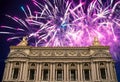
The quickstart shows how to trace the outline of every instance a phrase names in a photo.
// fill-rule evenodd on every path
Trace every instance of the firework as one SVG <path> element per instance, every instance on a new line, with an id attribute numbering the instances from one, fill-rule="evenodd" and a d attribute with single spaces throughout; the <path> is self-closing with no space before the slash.
<path id="1" fill-rule="evenodd" d="M 113 0 L 107 0 L 106 3 L 103 3 L 102 0 L 94 0 L 90 2 L 88 6 L 85 4 L 87 4 L 86 1 L 79 0 L 77 3 L 77 5 L 74 1 L 66 0 L 57 0 L 49 1 L 51 0 L 46 0 L 39 2 L 35 0 L 32 0 L 33 4 L 38 8 L 38 11 L 32 11 L 32 10 L 28 5 L 25 7 L 22 6 L 21 8 L 22 10 L 25 14 L 26 18 L 23 20 L 17 17 L 13 17 L 9 15 L 5 15 L 12 19 L 20 25 L 20 28 L 13 27 L 7 26 L 0 26 L 4 28 L 14 30 L 13 32 L 0 32 L 2 34 L 14 35 L 11 37 L 7 39 L 9 40 L 18 39 L 24 36 L 27 36 L 29 41 L 29 44 L 33 46 L 43 46 L 47 47 L 49 46 L 53 47 L 60 46 L 65 47 L 72 46 L 79 47 L 84 46 L 88 46 L 92 45 L 93 38 L 97 36 L 99 39 L 102 45 L 107 45 L 111 46 L 111 51 L 115 53 L 113 54 L 118 54 L 114 52 L 119 48 L 115 48 L 115 45 L 113 44 L 117 44 L 120 45 L 119 42 L 120 40 L 118 34 L 119 36 L 120 24 L 120 15 L 119 17 L 120 11 L 119 12 L 120 6 L 120 1 L 116 2 L 113 2 Z"/>

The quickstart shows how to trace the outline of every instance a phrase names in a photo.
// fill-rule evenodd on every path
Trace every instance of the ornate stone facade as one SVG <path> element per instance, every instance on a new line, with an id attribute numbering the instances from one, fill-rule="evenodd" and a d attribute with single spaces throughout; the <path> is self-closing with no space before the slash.
<path id="1" fill-rule="evenodd" d="M 114 62 L 111 57 L 108 46 L 97 46 L 93 45 L 95 46 L 85 47 L 39 47 L 21 46 L 11 46 L 10 49 L 11 49 L 7 60 L 6 61 L 5 69 L 4 73 L 3 82 L 117 82 L 114 64 Z"/>
<path id="2" fill-rule="evenodd" d="M 93 46 L 87 47 L 33 47 L 27 46 L 27 38 L 23 36 L 23 40 L 17 45 L 19 46 L 12 46 L 7 60 L 6 61 L 6 65 L 3 80 L 3 82 L 117 82 L 114 64 L 114 62 L 111 57 L 108 46 L 101 46 L 99 40 L 98 42 L 98 38 L 95 38 L 93 42 Z"/>

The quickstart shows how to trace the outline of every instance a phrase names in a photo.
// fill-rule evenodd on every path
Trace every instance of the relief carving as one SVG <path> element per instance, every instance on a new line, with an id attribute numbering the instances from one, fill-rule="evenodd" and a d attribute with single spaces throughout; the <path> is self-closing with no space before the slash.
<path id="1" fill-rule="evenodd" d="M 27 55 L 25 53 L 21 52 L 22 53 L 15 52 L 14 53 L 10 53 L 9 57 L 27 57 Z"/>
<path id="2" fill-rule="evenodd" d="M 90 56 L 89 50 L 83 50 L 80 52 L 81 56 Z"/>
<path id="3" fill-rule="evenodd" d="M 54 54 L 55 52 L 55 56 L 64 56 L 65 52 L 66 51 L 55 51 Z"/>
<path id="4" fill-rule="evenodd" d="M 67 55 L 70 56 L 77 56 L 77 51 L 73 50 L 69 50 L 71 51 L 67 51 Z"/>
<path id="5" fill-rule="evenodd" d="M 39 56 L 40 51 L 38 50 L 32 50 L 31 52 L 31 56 Z"/>
<path id="6" fill-rule="evenodd" d="M 47 50 L 45 50 L 41 52 L 42 56 L 51 56 L 51 51 Z"/>

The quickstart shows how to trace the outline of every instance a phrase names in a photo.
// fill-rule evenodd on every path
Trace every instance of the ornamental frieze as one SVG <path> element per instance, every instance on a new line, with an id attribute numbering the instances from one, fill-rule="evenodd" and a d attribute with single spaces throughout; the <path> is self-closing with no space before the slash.
<path id="1" fill-rule="evenodd" d="M 61 50 L 59 51 L 54 51 L 55 56 L 64 56 L 65 55 L 65 51 L 63 50 L 64 51 Z"/>
<path id="2" fill-rule="evenodd" d="M 30 54 L 32 56 L 39 56 L 40 52 L 39 50 L 32 50 Z"/>
<path id="3" fill-rule="evenodd" d="M 75 50 L 69 50 L 71 51 L 67 51 L 67 56 L 77 56 L 77 51 Z"/>
<path id="4" fill-rule="evenodd" d="M 41 55 L 44 56 L 51 56 L 51 51 L 47 50 L 43 50 L 42 52 L 41 50 Z"/>
<path id="5" fill-rule="evenodd" d="M 94 47 L 81 47 L 83 48 L 79 47 L 75 47 L 77 48 L 71 47 L 59 47 L 61 48 L 57 47 L 58 48 L 54 47 L 53 48 L 47 47 L 36 47 L 38 48 L 34 47 L 28 47 L 30 46 L 23 48 L 25 47 L 17 47 L 13 46 L 15 47 L 10 47 L 12 48 L 10 53 L 18 52 L 16 53 L 22 52 L 26 54 L 27 56 L 42 57 L 82 57 L 83 56 L 84 57 L 89 56 L 93 56 L 97 54 L 102 54 L 102 55 L 99 56 L 106 56 L 108 55 L 104 55 L 104 54 L 109 53 L 108 47 L 101 46 L 99 47 L 98 45 L 97 49 Z"/>

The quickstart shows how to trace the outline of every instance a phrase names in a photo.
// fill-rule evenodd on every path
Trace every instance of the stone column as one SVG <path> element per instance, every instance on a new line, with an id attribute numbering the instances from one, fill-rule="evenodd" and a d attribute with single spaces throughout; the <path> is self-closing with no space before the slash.
<path id="1" fill-rule="evenodd" d="M 39 74 L 38 72 L 39 76 L 38 80 L 40 80 L 40 82 L 41 82 L 42 78 L 41 76 L 42 68 L 42 64 L 40 62 L 39 67 L 39 72 L 38 70 Z"/>
<path id="2" fill-rule="evenodd" d="M 11 78 L 12 74 L 13 64 L 11 61 L 10 64 L 9 75 L 8 79 L 11 80 L 12 76 Z"/>
<path id="3" fill-rule="evenodd" d="M 80 80 L 83 81 L 83 72 L 82 63 L 80 63 L 80 77 L 81 75 Z"/>
<path id="4" fill-rule="evenodd" d="M 37 62 L 36 66 L 37 64 L 36 68 L 36 72 L 35 77 L 37 78 L 35 78 L 37 82 L 39 78 L 39 64 Z"/>
<path id="5" fill-rule="evenodd" d="M 77 67 L 78 72 L 77 70 L 78 77 L 77 78 L 78 82 L 80 82 L 80 64 L 78 62 Z"/>
<path id="6" fill-rule="evenodd" d="M 66 63 L 64 63 L 64 82 L 66 82 L 66 71 L 67 73 L 66 67 Z"/>

